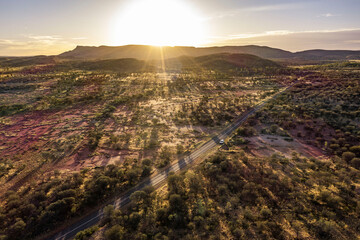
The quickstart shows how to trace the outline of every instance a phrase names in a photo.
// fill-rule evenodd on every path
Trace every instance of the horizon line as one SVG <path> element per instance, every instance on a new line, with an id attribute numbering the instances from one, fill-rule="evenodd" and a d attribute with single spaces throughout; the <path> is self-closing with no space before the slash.
<path id="1" fill-rule="evenodd" d="M 169 46 L 166 45 L 162 46 L 151 45 L 141 44 L 126 44 L 124 45 L 119 45 L 115 46 L 109 45 L 77 45 L 73 48 L 71 49 L 58 54 L 52 54 L 46 55 L 48 54 L 28 55 L 18 55 L 20 56 L 13 55 L 9 55 L 5 56 L 0 55 L 1 58 L 10 57 L 28 57 L 47 56 L 47 57 L 60 55 L 64 53 L 74 51 L 76 48 L 81 47 L 93 47 L 91 48 L 109 47 L 114 48 L 130 46 L 148 47 L 161 48 L 177 48 L 175 47 L 184 48 L 194 48 L 199 49 L 214 48 L 235 47 L 258 47 L 275 49 L 280 50 L 291 53 L 296 53 L 310 51 L 345 51 L 356 52 L 360 51 L 360 49 L 356 50 L 342 49 L 322 49 L 318 48 L 295 51 L 286 50 L 281 48 L 276 47 L 272 47 L 265 45 L 247 44 L 249 45 L 224 45 L 202 46 L 185 46 L 187 45 Z"/>

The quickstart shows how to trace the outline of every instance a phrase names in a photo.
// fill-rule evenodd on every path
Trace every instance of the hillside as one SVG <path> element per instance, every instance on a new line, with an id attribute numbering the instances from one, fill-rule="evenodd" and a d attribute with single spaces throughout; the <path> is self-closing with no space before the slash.
<path id="1" fill-rule="evenodd" d="M 279 67 L 279 65 L 272 61 L 248 54 L 218 54 L 214 55 L 197 57 L 196 59 L 200 62 L 202 66 L 209 68 L 214 68 L 221 67 L 226 64 L 228 68 L 238 67 L 243 68 L 247 68 L 251 67 L 255 68 L 262 67 Z"/>
<path id="2" fill-rule="evenodd" d="M 220 71 L 243 68 L 251 69 L 258 68 L 277 68 L 281 66 L 272 61 L 248 54 L 234 54 L 222 53 L 220 54 L 214 54 L 197 57 L 183 56 L 167 59 L 163 62 L 159 60 L 141 60 L 134 58 L 126 58 L 101 60 L 77 59 L 63 60 L 56 57 L 50 57 L 40 56 L 30 57 L 0 58 L 0 66 L 7 67 L 27 67 L 22 70 L 27 71 L 33 73 L 41 71 L 66 71 L 75 70 L 116 72 L 120 73 L 141 72 L 147 72 L 162 71 L 162 65 L 164 62 L 166 71 L 199 70 L 216 70 Z"/>
<path id="3" fill-rule="evenodd" d="M 109 71 L 129 73 L 130 72 L 149 71 L 153 71 L 155 66 L 149 65 L 150 63 L 142 60 L 138 60 L 133 58 L 124 58 L 122 59 L 95 60 L 85 61 L 80 60 L 60 62 L 56 65 L 56 70 L 69 70 L 73 69 L 93 71 Z"/>
<path id="4" fill-rule="evenodd" d="M 356 51 L 338 50 L 324 50 L 319 49 L 315 50 L 309 50 L 295 53 L 296 58 L 311 60 L 343 60 L 356 59 L 360 59 L 360 51 Z"/>
<path id="5" fill-rule="evenodd" d="M 231 54 L 224 53 L 220 54 L 214 54 L 195 57 L 183 56 L 164 60 L 165 68 L 167 71 L 200 70 L 208 70 L 227 71 L 227 70 L 244 68 L 248 69 L 259 68 L 279 68 L 280 65 L 272 61 L 248 54 Z M 60 62 L 57 66 L 58 71 L 59 70 L 73 69 L 95 71 L 108 71 L 128 73 L 129 72 L 145 72 L 162 71 L 162 62 L 158 60 L 148 61 L 140 60 L 132 58 L 123 58 L 121 59 L 95 60 L 85 61 L 80 60 Z"/>
<path id="6" fill-rule="evenodd" d="M 9 67 L 7 66 L 16 67 L 20 67 L 32 65 L 45 64 L 51 64 L 55 63 L 55 60 L 53 56 L 43 56 L 39 55 L 41 56 L 23 57 L 4 57 L 0 58 L 0 66 Z"/>
<path id="7" fill-rule="evenodd" d="M 315 60 L 337 60 L 360 59 L 360 51 L 332 50 L 310 50 L 293 53 L 288 51 L 264 46 L 254 46 L 256 45 L 243 46 L 204 47 L 200 48 L 192 47 L 183 47 L 179 46 L 175 47 L 157 47 L 141 45 L 128 45 L 119 47 L 101 46 L 97 47 L 85 46 L 78 46 L 73 50 L 60 54 L 59 57 L 67 59 L 106 59 L 129 58 L 135 58 L 143 60 L 154 60 L 174 58 L 182 56 L 198 57 L 206 55 L 222 53 L 243 54 L 252 54 L 263 58 L 276 59 L 292 59 Z"/>
<path id="8" fill-rule="evenodd" d="M 204 69 L 218 70 L 220 71 L 225 70 L 229 70 L 239 68 L 253 68 L 280 67 L 280 65 L 270 60 L 264 59 L 253 55 L 247 54 L 234 54 L 223 53 L 219 54 L 214 54 L 197 57 L 192 57 L 184 56 L 167 60 L 165 61 L 166 69 L 172 70 L 175 69 L 197 69 L 195 68 Z"/>
<path id="9" fill-rule="evenodd" d="M 283 50 L 266 47 L 254 46 L 231 47 L 233 46 L 220 47 L 198 48 L 192 47 L 165 47 L 161 48 L 157 47 L 138 45 L 128 45 L 126 46 L 113 47 L 105 46 L 96 47 L 78 46 L 74 50 L 58 55 L 63 58 L 82 59 L 100 59 L 123 58 L 134 58 L 146 60 L 153 59 L 161 59 L 162 55 L 166 59 L 179 57 L 184 55 L 193 57 L 221 53 L 239 53 L 252 54 L 266 58 L 286 58 L 291 56 L 291 53 Z"/>
<path id="10" fill-rule="evenodd" d="M 92 239 L 113 239 L 112 234 L 121 234 L 119 238 L 140 239 L 283 239 L 358 239 L 360 205 L 359 96 L 358 76 L 359 66 L 356 62 L 332 63 L 327 65 L 282 67 L 270 60 L 247 54 L 222 53 L 199 56 L 181 56 L 163 61 L 148 61 L 132 58 L 92 60 L 74 59 L 62 59 L 58 57 L 4 58 L 0 60 L 7 65 L 0 68 L 0 239 L 40 239 L 43 235 L 64 227 L 64 218 L 67 223 L 80 218 L 99 207 L 105 202 L 130 189 L 150 175 L 182 159 L 219 134 L 241 115 L 287 86 L 294 86 L 268 103 L 241 126 L 232 137 L 223 139 L 225 143 L 207 154 L 212 157 L 192 169 L 197 178 L 191 177 L 191 171 L 183 175 L 168 178 L 168 186 L 150 194 L 146 188 L 130 197 L 130 209 L 110 212 L 94 229 L 99 228 Z M 79 233 L 77 239 L 82 239 L 94 232 L 90 229 Z M 167 74 L 162 72 L 164 62 Z M 185 191 L 172 190 L 174 186 Z M 154 201 L 146 196 L 155 196 Z"/>

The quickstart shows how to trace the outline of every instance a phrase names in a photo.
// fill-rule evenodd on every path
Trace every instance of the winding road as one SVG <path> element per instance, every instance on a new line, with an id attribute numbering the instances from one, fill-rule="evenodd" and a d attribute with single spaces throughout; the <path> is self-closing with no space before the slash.
<path id="1" fill-rule="evenodd" d="M 170 172 L 178 172 L 193 164 L 196 160 L 205 155 L 215 148 L 220 145 L 220 140 L 228 137 L 253 114 L 264 106 L 269 100 L 273 99 L 294 85 L 295 83 L 279 91 L 279 92 L 257 104 L 255 107 L 239 116 L 233 123 L 228 126 L 216 136 L 202 145 L 196 150 L 186 157 L 175 162 L 166 168 L 154 174 L 129 190 L 124 193 L 114 201 L 110 202 L 116 208 L 120 208 L 130 203 L 130 198 L 131 194 L 148 186 L 153 186 L 155 189 L 161 186 L 165 183 Z M 77 233 L 98 223 L 103 215 L 103 208 L 91 214 L 86 216 L 67 227 L 63 230 L 55 234 L 51 237 L 47 238 L 49 240 L 61 240 L 72 239 Z"/>

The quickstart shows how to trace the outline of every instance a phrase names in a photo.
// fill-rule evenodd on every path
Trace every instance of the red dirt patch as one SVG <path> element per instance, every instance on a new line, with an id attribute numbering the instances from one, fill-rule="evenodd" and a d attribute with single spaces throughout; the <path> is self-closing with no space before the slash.
<path id="1" fill-rule="evenodd" d="M 250 149 L 251 153 L 257 156 L 269 156 L 274 153 L 279 153 L 285 155 L 286 157 L 290 157 L 292 152 L 297 152 L 306 157 L 313 157 L 317 158 L 322 157 L 326 157 L 321 150 L 313 146 L 305 144 L 295 138 L 293 141 L 286 141 L 283 137 L 279 136 L 268 135 L 264 135 L 260 134 L 262 135 L 247 138 L 245 138 L 251 142 L 248 145 Z"/>

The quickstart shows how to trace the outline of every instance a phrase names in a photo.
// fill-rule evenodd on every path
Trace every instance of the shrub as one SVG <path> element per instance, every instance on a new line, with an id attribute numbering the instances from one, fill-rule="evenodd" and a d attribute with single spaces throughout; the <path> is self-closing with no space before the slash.
<path id="1" fill-rule="evenodd" d="M 78 232 L 75 237 L 75 240 L 85 240 L 89 239 L 90 236 L 98 230 L 98 226 L 94 226 L 92 227 L 91 227 L 82 231 Z"/>
<path id="2" fill-rule="evenodd" d="M 272 213 L 270 209 L 266 207 L 263 207 L 260 212 L 260 215 L 265 219 L 269 219 L 272 215 Z"/>
<path id="3" fill-rule="evenodd" d="M 343 160 L 344 160 L 349 163 L 354 157 L 355 159 L 355 154 L 351 152 L 344 152 L 342 155 Z"/>
<path id="4" fill-rule="evenodd" d="M 354 153 L 358 156 L 360 157 L 360 145 L 358 146 L 354 146 L 350 147 L 350 151 Z"/>
<path id="5" fill-rule="evenodd" d="M 125 231 L 123 227 L 119 225 L 114 225 L 109 229 L 105 231 L 105 239 L 108 240 L 121 240 L 125 239 Z"/>
<path id="6" fill-rule="evenodd" d="M 355 168 L 360 169 L 360 158 L 353 158 L 351 161 L 351 165 Z"/>
<path id="7" fill-rule="evenodd" d="M 253 127 L 240 127 L 237 131 L 237 135 L 241 136 L 248 137 L 255 135 L 256 131 Z"/>

